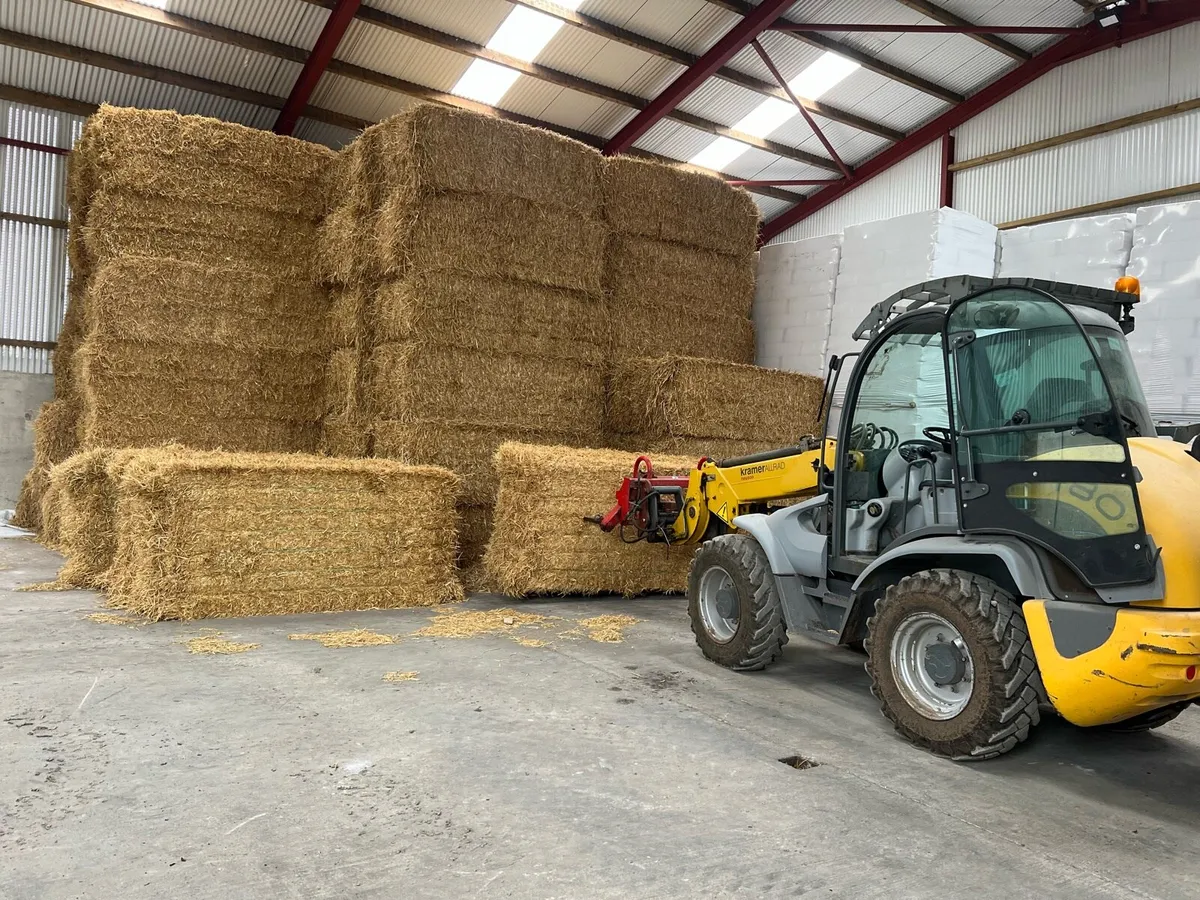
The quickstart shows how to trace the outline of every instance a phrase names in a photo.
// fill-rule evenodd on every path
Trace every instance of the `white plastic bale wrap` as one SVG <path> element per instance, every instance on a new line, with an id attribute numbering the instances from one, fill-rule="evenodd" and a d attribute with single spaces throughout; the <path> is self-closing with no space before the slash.
<path id="1" fill-rule="evenodd" d="M 1111 289 L 1117 280 L 1126 273 L 1133 241 L 1135 216 L 1129 213 L 1066 220 L 1000 231 L 1000 261 L 998 273 L 1000 277 L 1028 277 Z"/>
<path id="2" fill-rule="evenodd" d="M 958 275 L 994 276 L 998 233 L 995 226 L 964 212 L 948 208 L 942 208 L 849 227 L 844 234 L 826 357 L 862 350 L 865 344 L 854 340 L 853 333 L 875 304 L 899 290 L 928 280 Z M 849 374 L 848 368 L 842 374 L 835 399 L 834 420 L 842 403 Z"/>
<path id="3" fill-rule="evenodd" d="M 752 317 L 755 325 L 756 365 L 823 376 L 841 248 L 842 236 L 837 234 L 766 246 L 759 252 L 756 291 Z"/>
<path id="4" fill-rule="evenodd" d="M 1141 301 L 1134 310 L 1135 330 L 1127 339 L 1154 419 L 1200 419 L 1200 235 L 1200 200 L 1140 208 L 1137 212 L 1130 262 L 1127 272 L 1141 281 Z"/>

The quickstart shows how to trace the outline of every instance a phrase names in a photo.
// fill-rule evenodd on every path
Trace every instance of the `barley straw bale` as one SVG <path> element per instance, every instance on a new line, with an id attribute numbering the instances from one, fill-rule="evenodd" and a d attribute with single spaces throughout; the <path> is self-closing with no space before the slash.
<path id="1" fill-rule="evenodd" d="M 338 286 L 354 286 L 375 277 L 378 265 L 374 216 L 360 212 L 347 204 L 336 207 L 319 225 L 316 232 L 315 262 L 315 275 L 322 283 Z"/>
<path id="2" fill-rule="evenodd" d="M 474 566 L 482 560 L 493 526 L 493 507 L 491 503 L 484 505 L 459 505 L 457 510 L 459 518 L 459 529 L 458 552 L 455 564 L 461 569 Z"/>
<path id="3" fill-rule="evenodd" d="M 463 598 L 454 570 L 457 478 L 447 470 L 376 460 L 338 460 L 290 454 L 218 454 L 159 449 L 147 451 L 125 465 L 117 483 L 117 550 L 108 580 L 111 605 L 159 620 L 436 605 Z"/>
<path id="4" fill-rule="evenodd" d="M 670 356 L 654 359 L 625 359 L 615 365 L 609 381 L 608 426 L 615 433 L 634 434 L 655 440 L 677 437 L 721 438 L 789 446 L 802 436 L 814 432 L 820 415 L 823 389 L 823 380 L 814 376 L 705 359 Z"/>
<path id="5" fill-rule="evenodd" d="M 384 273 L 399 277 L 409 271 L 449 270 L 486 278 L 519 279 L 553 287 L 596 293 L 601 291 L 606 230 L 601 222 L 565 209 L 543 206 L 524 199 L 495 195 L 448 192 L 425 196 L 415 203 L 400 194 L 393 194 L 382 207 L 377 222 Z"/>
<path id="6" fill-rule="evenodd" d="M 605 158 L 602 171 L 603 207 L 606 220 L 616 232 L 701 247 L 731 255 L 749 256 L 755 251 L 759 210 L 746 190 L 732 187 L 719 178 L 693 170 L 628 156 Z"/>
<path id="7" fill-rule="evenodd" d="M 197 345 L 212 345 L 233 349 L 242 355 L 272 349 L 290 355 L 305 353 L 325 355 L 329 340 L 320 323 L 330 304 L 324 291 L 306 283 L 290 283 L 262 266 L 214 266 L 161 258 L 121 257 L 98 268 L 86 291 L 86 329 L 89 340 L 112 339 L 144 344 L 187 345 L 190 355 L 202 355 Z"/>
<path id="8" fill-rule="evenodd" d="M 75 354 L 84 337 L 85 327 L 84 288 L 73 273 L 68 286 L 67 304 L 63 320 L 51 358 L 56 399 L 68 399 L 78 396 Z"/>
<path id="9" fill-rule="evenodd" d="M 543 431 L 505 427 L 490 428 L 462 426 L 436 419 L 428 419 L 407 424 L 379 419 L 372 424 L 373 453 L 376 457 L 395 459 L 414 464 L 441 466 L 453 470 L 463 481 L 460 502 L 466 505 L 489 505 L 494 503 L 498 481 L 493 465 L 494 454 L 501 444 L 515 439 L 581 445 L 600 445 L 603 435 L 556 430 Z"/>
<path id="10" fill-rule="evenodd" d="M 668 455 L 688 457 L 697 460 L 704 457 L 718 461 L 776 449 L 795 444 L 795 438 L 782 443 L 770 440 L 751 441 L 730 439 L 682 436 L 669 436 L 638 434 L 610 434 L 609 441 L 611 448 L 635 453 L 648 452 L 655 458 L 659 455 Z"/>
<path id="11" fill-rule="evenodd" d="M 349 348 L 358 348 L 368 345 L 370 337 L 365 331 L 368 309 L 375 303 L 371 298 L 374 291 L 362 286 L 346 286 L 331 289 L 329 293 L 329 307 L 327 319 L 327 340 L 329 347 L 334 349 Z"/>
<path id="12" fill-rule="evenodd" d="M 325 417 L 333 417 L 349 422 L 361 420 L 359 371 L 360 367 L 360 353 L 354 348 L 340 348 L 333 351 L 327 364 L 324 382 L 324 394 L 321 413 Z"/>
<path id="13" fill-rule="evenodd" d="M 576 361 L 447 347 L 430 347 L 404 343 L 378 345 L 372 354 L 365 403 L 380 418 L 403 422 L 434 418 L 467 426 L 524 429 L 571 430 L 598 436 L 603 429 L 604 399 L 603 368 Z"/>
<path id="14" fill-rule="evenodd" d="M 334 416 L 328 416 L 321 422 L 319 439 L 317 445 L 317 452 L 326 456 L 353 458 L 370 456 L 370 435 L 368 426 L 364 421 L 357 419 L 346 419 Z"/>
<path id="15" fill-rule="evenodd" d="M 287 217 L 259 209 L 142 197 L 135 194 L 100 191 L 92 197 L 87 221 L 82 229 L 89 258 L 98 266 L 112 259 L 128 256 L 158 257 L 214 265 L 235 265 L 268 267 L 279 279 L 294 283 L 309 283 L 314 276 L 315 222 Z"/>
<path id="16" fill-rule="evenodd" d="M 750 317 L 755 287 L 755 263 L 753 254 L 737 257 L 682 245 L 617 235 L 608 242 L 609 292 L 614 301 L 640 302 L 644 306 L 664 300 L 732 316 Z"/>
<path id="17" fill-rule="evenodd" d="M 582 216 L 596 216 L 600 203 L 600 156 L 593 148 L 549 131 L 516 124 L 498 118 L 432 104 L 420 104 L 365 131 L 359 140 L 366 141 L 369 152 L 359 158 L 371 171 L 357 174 L 360 181 L 386 185 L 390 191 L 413 199 L 424 193 L 449 191 L 475 195 L 500 195 L 522 199 L 538 206 L 563 209 Z"/>
<path id="18" fill-rule="evenodd" d="M 126 463 L 140 452 L 136 450 L 113 450 L 101 448 L 76 453 L 50 471 L 50 484 L 61 496 L 60 516 L 60 547 L 68 558 L 59 576 L 59 582 L 82 587 L 103 587 L 105 574 L 111 565 L 116 547 L 115 517 L 116 499 L 115 482 Z"/>
<path id="19" fill-rule="evenodd" d="M 177 404 L 169 410 L 131 410 L 126 398 L 117 393 L 92 393 L 78 424 L 79 443 L 83 447 L 132 447 L 147 448 L 176 443 L 198 449 L 255 452 L 270 452 L 285 448 L 290 451 L 315 452 L 320 435 L 320 425 L 314 421 L 293 421 L 251 416 L 220 418 L 205 411 L 198 414 Z"/>
<path id="20" fill-rule="evenodd" d="M 682 355 L 746 364 L 753 363 L 755 352 L 755 328 L 751 319 L 743 315 L 722 315 L 707 304 L 698 305 L 692 301 L 676 301 L 669 298 L 658 298 L 652 304 L 624 299 L 609 302 L 612 317 L 611 356 L 615 359 L 630 357 L 657 357 L 668 349 Z M 668 343 L 661 328 L 646 327 L 647 315 L 653 321 L 671 323 Z"/>
<path id="21" fill-rule="evenodd" d="M 604 302 L 586 294 L 541 286 L 529 282 L 480 278 L 461 273 L 440 271 L 415 273 L 406 278 L 387 282 L 377 291 L 372 306 L 374 339 L 381 343 L 407 341 L 481 350 L 511 350 L 544 358 L 576 359 L 597 364 L 605 361 L 604 349 L 610 327 Z"/>
<path id="22" fill-rule="evenodd" d="M 57 399 L 43 404 L 33 424 L 34 438 L 33 464 L 23 480 L 13 519 L 13 525 L 42 532 L 42 502 L 48 486 L 50 469 L 70 456 L 77 449 L 76 426 L 79 415 L 78 405 L 71 399 Z"/>
<path id="23" fill-rule="evenodd" d="M 45 546 L 52 549 L 60 549 L 62 545 L 62 526 L 63 498 L 62 493 L 58 485 L 54 483 L 51 477 L 52 470 L 45 475 L 45 487 L 40 500 L 40 512 L 41 526 L 39 531 L 38 540 Z"/>
<path id="24" fill-rule="evenodd" d="M 604 533 L 596 525 L 584 522 L 583 515 L 604 513 L 613 505 L 615 491 L 632 467 L 634 454 L 609 450 L 581 450 L 569 447 L 510 443 L 502 444 L 494 457 L 500 485 L 494 515 L 494 529 L 483 560 L 488 574 L 507 595 L 620 593 L 628 596 L 644 593 L 684 591 L 692 548 L 645 543 L 627 544 L 615 533 Z M 661 457 L 654 459 L 656 472 L 663 474 L 686 473 L 697 461 L 683 457 Z"/>
<path id="25" fill-rule="evenodd" d="M 247 206 L 295 218 L 316 219 L 324 209 L 324 170 L 333 163 L 334 152 L 320 145 L 206 117 L 178 114 L 170 111 L 121 108 L 105 105 L 85 123 L 84 133 L 76 151 L 88 173 L 77 192 L 89 197 L 98 188 L 176 202 L 226 206 Z"/>

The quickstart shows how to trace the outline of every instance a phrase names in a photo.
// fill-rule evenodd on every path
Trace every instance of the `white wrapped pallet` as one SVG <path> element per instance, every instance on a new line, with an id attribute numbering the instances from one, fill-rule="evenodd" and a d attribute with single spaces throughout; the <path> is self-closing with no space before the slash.
<path id="1" fill-rule="evenodd" d="M 756 365 L 823 376 L 842 238 L 839 234 L 765 246 L 759 253 L 756 293 L 753 311 L 756 337 Z"/>
<path id="2" fill-rule="evenodd" d="M 844 233 L 826 356 L 862 350 L 865 344 L 852 338 L 854 331 L 875 305 L 899 290 L 928 280 L 958 275 L 976 275 L 990 277 L 994 276 L 997 241 L 997 227 L 968 214 L 948 207 L 849 227 Z M 842 373 L 834 403 L 840 407 L 848 377 L 848 370 Z"/>
<path id="3" fill-rule="evenodd" d="M 1128 273 L 1141 281 L 1141 301 L 1134 310 L 1135 330 L 1127 339 L 1154 419 L 1200 420 L 1200 259 L 1196 250 L 1200 245 L 1200 200 L 1138 208 Z"/>
<path id="4" fill-rule="evenodd" d="M 1135 218 L 1134 214 L 1116 214 L 1051 222 L 1002 231 L 999 236 L 1000 258 L 998 273 L 1000 277 L 1028 277 L 1111 289 L 1117 280 L 1125 274 L 1133 241 Z"/>

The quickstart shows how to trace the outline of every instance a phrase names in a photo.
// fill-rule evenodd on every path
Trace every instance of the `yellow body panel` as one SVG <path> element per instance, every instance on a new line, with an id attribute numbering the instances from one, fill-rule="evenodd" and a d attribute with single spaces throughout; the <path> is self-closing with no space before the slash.
<path id="1" fill-rule="evenodd" d="M 1022 607 L 1041 676 L 1051 702 L 1062 717 L 1079 726 L 1092 726 L 1113 723 L 1176 702 L 1200 697 L 1200 685 L 1196 667 L 1200 665 L 1200 610 L 1178 610 L 1123 608 L 1117 611 L 1114 632 L 1100 647 L 1072 658 L 1062 656 L 1055 645 L 1043 600 L 1028 600 Z"/>
<path id="2" fill-rule="evenodd" d="M 1129 441 L 1131 457 L 1142 478 L 1137 488 L 1146 530 L 1160 550 L 1165 577 L 1165 596 L 1163 600 L 1139 602 L 1137 606 L 1200 609 L 1200 461 L 1189 455 L 1185 444 L 1156 438 L 1136 438 Z"/>

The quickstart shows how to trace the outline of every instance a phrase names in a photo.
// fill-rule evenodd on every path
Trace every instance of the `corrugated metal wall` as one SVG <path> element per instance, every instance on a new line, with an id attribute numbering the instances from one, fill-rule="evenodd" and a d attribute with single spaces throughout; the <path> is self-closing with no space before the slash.
<path id="1" fill-rule="evenodd" d="M 848 226 L 931 209 L 938 205 L 940 181 L 941 145 L 936 142 L 901 163 L 885 174 L 870 181 L 783 232 L 769 243 L 789 242 L 816 236 L 841 232 Z"/>
<path id="2" fill-rule="evenodd" d="M 1200 109 L 963 171 L 955 175 L 956 206 L 997 224 L 1167 188 L 1200 182 Z M 1080 60 L 1057 69 L 956 130 L 956 154 L 959 159 L 972 158 L 1200 97 L 1200 24 L 1193 24 Z"/>
<path id="3" fill-rule="evenodd" d="M 28 341 L 56 341 L 65 308 L 68 271 L 66 252 L 65 156 L 24 148 L 0 145 L 0 212 L 58 222 L 54 225 L 0 218 L 0 338 Z M 81 117 L 0 101 L 0 136 L 51 146 L 70 148 L 83 125 Z M 8 346 L 0 342 L 0 370 L 43 374 L 51 372 L 50 350 Z"/>
<path id="4" fill-rule="evenodd" d="M 1200 109 L 955 173 L 955 207 L 997 224 L 1153 191 L 1200 182 Z M 1200 24 L 1191 24 L 1060 67 L 956 130 L 956 157 L 961 161 L 1200 97 Z M 936 207 L 939 193 L 940 145 L 934 144 L 784 232 L 773 243 L 839 232 L 852 225 Z"/>

